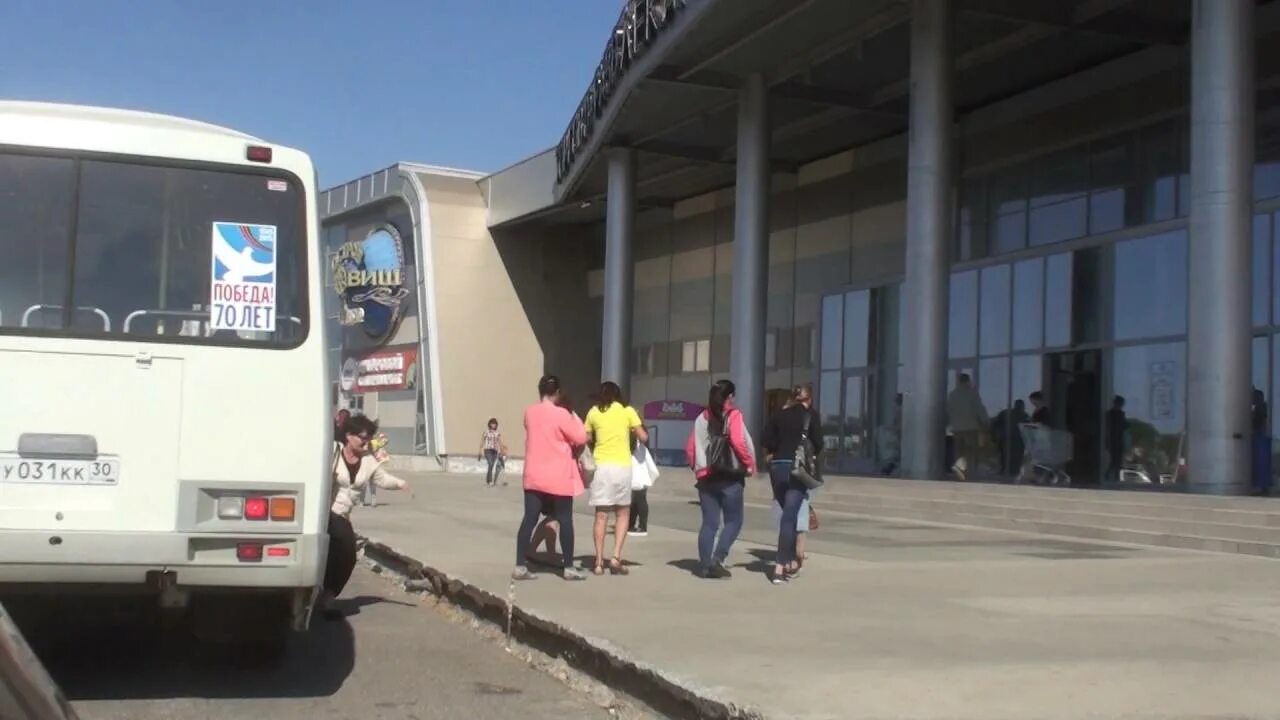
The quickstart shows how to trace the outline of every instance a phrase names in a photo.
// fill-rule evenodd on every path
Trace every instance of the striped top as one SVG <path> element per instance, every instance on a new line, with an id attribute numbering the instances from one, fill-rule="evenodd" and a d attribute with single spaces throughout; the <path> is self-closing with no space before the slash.
<path id="1" fill-rule="evenodd" d="M 494 430 L 486 430 L 483 437 L 483 448 L 486 450 L 500 450 L 501 444 L 501 432 Z"/>

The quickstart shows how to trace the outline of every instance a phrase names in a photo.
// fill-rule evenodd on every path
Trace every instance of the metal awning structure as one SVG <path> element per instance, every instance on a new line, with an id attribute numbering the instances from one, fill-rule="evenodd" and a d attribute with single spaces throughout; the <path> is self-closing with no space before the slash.
<path id="1" fill-rule="evenodd" d="M 909 89 L 909 2 L 898 0 L 628 0 L 616 37 L 627 33 L 628 11 L 642 15 L 651 4 L 671 4 L 675 12 L 660 29 L 647 28 L 649 41 L 612 80 L 606 101 L 596 103 L 594 120 L 567 163 L 562 148 L 517 165 L 527 183 L 533 170 L 555 189 L 527 208 L 503 208 L 495 225 L 538 218 L 557 223 L 591 222 L 602 218 L 606 184 L 604 156 L 610 148 L 632 148 L 638 152 L 638 200 L 641 207 L 663 206 L 734 184 L 738 89 L 747 75 L 762 73 L 770 89 L 771 155 L 776 172 L 790 172 L 807 163 L 905 132 Z M 1186 63 L 1191 3 L 1166 0 L 956 0 L 955 54 L 955 98 L 958 119 L 987 106 L 1070 76 L 1136 55 L 1170 70 Z M 489 177 L 490 188 L 501 188 L 506 170 Z M 496 191 L 491 199 L 501 204 L 505 195 Z"/>

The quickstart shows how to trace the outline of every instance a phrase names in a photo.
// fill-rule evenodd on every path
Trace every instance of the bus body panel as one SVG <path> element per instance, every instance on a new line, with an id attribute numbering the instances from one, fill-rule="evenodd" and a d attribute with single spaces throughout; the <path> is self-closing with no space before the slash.
<path id="1" fill-rule="evenodd" d="M 184 119 L 128 111 L 0 101 L 0 154 L 93 154 L 106 162 L 141 157 L 158 167 L 241 168 L 244 172 L 286 176 L 301 193 L 299 229 L 305 272 L 306 336 L 294 346 L 219 346 L 198 341 L 168 342 L 158 332 L 137 341 L 118 332 L 94 338 L 19 332 L 8 308 L 0 319 L 0 395 L 7 403 L 0 415 L 0 463 L 16 453 L 24 435 L 93 437 L 100 455 L 116 457 L 120 474 L 117 483 L 81 484 L 0 483 L 0 584 L 127 584 L 147 582 L 157 573 L 170 574 L 178 585 L 229 588 L 315 589 L 323 577 L 330 484 L 329 378 L 314 168 L 307 154 L 234 131 Z M 289 523 L 222 521 L 216 517 L 216 497 L 239 490 L 296 496 L 297 520 Z M 254 542 L 290 550 L 249 564 L 236 556 L 237 543 Z M 271 163 L 249 163 L 245 151 L 252 144 L 272 147 Z"/>

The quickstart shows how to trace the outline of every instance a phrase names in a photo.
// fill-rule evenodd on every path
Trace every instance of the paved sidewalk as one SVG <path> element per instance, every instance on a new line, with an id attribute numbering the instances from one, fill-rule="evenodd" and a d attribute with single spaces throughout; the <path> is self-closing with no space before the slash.
<path id="1" fill-rule="evenodd" d="M 629 540 L 626 555 L 633 574 L 571 584 L 549 575 L 517 586 L 517 603 L 525 610 L 611 644 L 631 657 L 729 701 L 757 708 L 770 718 L 935 718 L 987 720 L 1038 718 L 1280 718 L 1280 694 L 1274 689 L 1280 662 L 1280 567 L 1269 559 L 1096 543 L 825 513 L 805 575 L 782 587 L 771 586 L 762 574 L 772 557 L 770 512 L 763 504 L 749 507 L 746 531 L 731 559 L 735 577 L 728 581 L 704 581 L 691 576 L 698 510 L 678 494 L 657 490 L 649 537 Z M 353 519 L 358 532 L 495 594 L 506 595 L 521 504 L 517 477 L 510 488 L 485 489 L 482 476 L 409 475 L 417 494 L 379 493 L 380 508 L 358 508 Z M 590 521 L 578 516 L 577 556 L 591 555 Z M 659 483 L 686 483 L 685 474 L 670 470 Z"/>

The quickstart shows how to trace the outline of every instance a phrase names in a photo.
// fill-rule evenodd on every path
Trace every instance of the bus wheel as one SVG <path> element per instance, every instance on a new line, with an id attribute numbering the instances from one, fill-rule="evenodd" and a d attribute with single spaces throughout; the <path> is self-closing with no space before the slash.
<path id="1" fill-rule="evenodd" d="M 258 665 L 277 665 L 284 659 L 292 633 L 289 597 L 282 595 L 249 595 L 245 596 L 211 596 L 193 599 L 190 607 L 192 630 L 197 639 L 221 655 L 225 654 L 236 662 Z"/>

